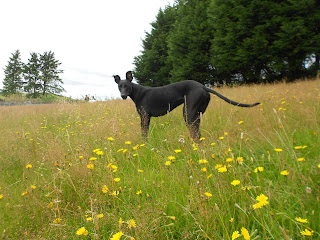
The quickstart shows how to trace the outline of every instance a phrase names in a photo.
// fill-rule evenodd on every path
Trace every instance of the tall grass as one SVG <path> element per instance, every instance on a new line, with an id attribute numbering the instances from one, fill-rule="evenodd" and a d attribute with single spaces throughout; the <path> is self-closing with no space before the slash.
<path id="1" fill-rule="evenodd" d="M 239 239 L 250 239 L 246 234 L 247 229 L 251 239 L 297 239 L 301 238 L 320 239 L 320 216 L 319 211 L 320 175 L 319 117 L 320 79 L 288 84 L 280 84 L 218 89 L 220 93 L 236 101 L 251 103 L 258 101 L 263 104 L 253 108 L 240 108 L 232 106 L 213 96 L 206 112 L 202 117 L 201 129 L 203 138 L 200 145 L 193 144 L 183 120 L 181 107 L 166 116 L 152 119 L 147 143 L 140 136 L 140 121 L 132 101 L 114 100 L 104 102 L 31 106 L 0 107 L 0 239 L 74 239 L 78 238 L 107 239 L 118 236 L 124 239 L 234 239 L 239 231 Z M 288 175 L 282 175 L 286 169 Z"/>

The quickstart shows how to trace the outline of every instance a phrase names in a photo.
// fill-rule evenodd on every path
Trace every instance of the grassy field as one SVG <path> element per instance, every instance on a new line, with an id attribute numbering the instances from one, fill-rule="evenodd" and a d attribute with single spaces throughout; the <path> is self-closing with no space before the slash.
<path id="1" fill-rule="evenodd" d="M 201 123 L 202 137 L 199 146 L 192 142 L 183 120 L 181 107 L 166 116 L 152 119 L 147 143 L 140 136 L 140 120 L 131 100 L 112 100 L 103 102 L 25 106 L 0 107 L 0 239 L 301 239 L 320 239 L 320 79 L 294 83 L 217 89 L 220 93 L 234 100 L 245 103 L 262 102 L 259 106 L 252 108 L 241 108 L 230 105 L 212 95 L 211 101 Z"/>

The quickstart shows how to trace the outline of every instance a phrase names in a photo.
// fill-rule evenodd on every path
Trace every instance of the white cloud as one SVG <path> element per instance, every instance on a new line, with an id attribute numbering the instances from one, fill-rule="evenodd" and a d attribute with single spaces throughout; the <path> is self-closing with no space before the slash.
<path id="1" fill-rule="evenodd" d="M 105 97 L 118 97 L 117 87 L 111 75 L 118 74 L 123 77 L 125 72 L 133 68 L 133 58 L 140 54 L 142 41 L 145 36 L 145 32 L 151 29 L 150 23 L 155 20 L 159 9 L 173 3 L 173 0 L 119 0 L 115 1 L 103 0 L 88 0 L 84 1 L 78 0 L 46 0 L 11 0 L 0 2 L 0 28 L 1 36 L 0 53 L 0 89 L 4 76 L 3 69 L 14 51 L 18 49 L 22 52 L 22 60 L 26 63 L 31 52 L 42 53 L 46 51 L 53 51 L 57 59 L 62 62 L 61 69 L 65 70 L 61 77 L 65 83 L 64 87 L 67 91 L 66 96 L 80 97 L 89 94 Z"/>

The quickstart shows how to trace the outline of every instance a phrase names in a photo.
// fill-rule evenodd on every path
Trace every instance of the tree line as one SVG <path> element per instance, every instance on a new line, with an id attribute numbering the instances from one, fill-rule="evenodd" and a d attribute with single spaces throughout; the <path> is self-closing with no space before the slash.
<path id="1" fill-rule="evenodd" d="M 134 76 L 141 85 L 158 86 L 186 79 L 192 79 L 207 84 L 228 83 L 263 83 L 283 80 L 292 81 L 299 78 L 315 76 L 319 70 L 320 51 L 320 1 L 316 0 L 177 0 L 173 6 L 168 6 L 164 9 L 159 11 L 155 21 L 151 23 L 152 29 L 145 37 L 142 42 L 143 49 L 140 55 L 135 57 L 134 62 Z"/>
<path id="2" fill-rule="evenodd" d="M 5 67 L 4 71 L 5 75 L 3 82 L 3 88 L 0 92 L 5 96 L 18 93 L 26 93 L 28 97 L 32 98 L 36 98 L 41 95 L 45 95 L 49 93 L 58 94 L 64 91 L 64 88 L 62 86 L 63 82 L 59 75 L 64 72 L 58 68 L 61 64 L 55 57 L 54 53 L 50 51 L 41 54 L 32 52 L 26 64 L 21 61 L 21 54 L 19 50 L 16 50 L 9 59 L 8 63 Z"/>

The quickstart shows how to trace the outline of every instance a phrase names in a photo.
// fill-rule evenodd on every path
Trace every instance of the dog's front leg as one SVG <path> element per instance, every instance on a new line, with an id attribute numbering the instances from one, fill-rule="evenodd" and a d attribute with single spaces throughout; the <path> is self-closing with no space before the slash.
<path id="1" fill-rule="evenodd" d="M 142 107 L 139 112 L 139 113 L 141 120 L 141 125 L 142 137 L 146 140 L 148 133 L 150 121 L 150 117 Z"/>

